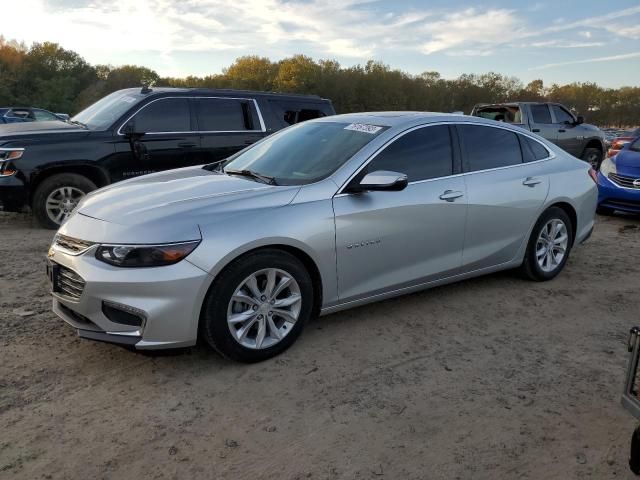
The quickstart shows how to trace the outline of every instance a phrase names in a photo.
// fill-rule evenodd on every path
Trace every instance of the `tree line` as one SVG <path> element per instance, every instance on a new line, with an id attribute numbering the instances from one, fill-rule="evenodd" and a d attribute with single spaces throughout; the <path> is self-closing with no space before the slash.
<path id="1" fill-rule="evenodd" d="M 74 114 L 107 94 L 119 89 L 144 85 L 157 86 L 227 88 L 314 94 L 331 99 L 338 113 L 387 110 L 409 110 L 469 113 L 475 104 L 509 101 L 549 101 L 558 102 L 585 116 L 588 122 L 603 126 L 635 126 L 640 124 L 640 87 L 603 88 L 592 82 L 577 82 L 565 85 L 546 86 L 540 79 L 524 84 L 517 78 L 492 72 L 481 74 L 464 74 L 455 79 L 445 79 L 436 71 L 427 71 L 418 75 L 412 75 L 371 59 L 364 65 L 344 67 L 334 60 L 315 60 L 307 56 L 297 55 L 275 62 L 260 56 L 242 56 L 220 73 L 201 77 L 189 76 L 185 78 L 162 77 L 149 68 L 133 65 L 115 67 L 108 65 L 91 65 L 76 53 L 49 42 L 35 43 L 29 47 L 22 43 L 6 40 L 0 36 L 0 106 L 35 106 L 58 112 Z"/>

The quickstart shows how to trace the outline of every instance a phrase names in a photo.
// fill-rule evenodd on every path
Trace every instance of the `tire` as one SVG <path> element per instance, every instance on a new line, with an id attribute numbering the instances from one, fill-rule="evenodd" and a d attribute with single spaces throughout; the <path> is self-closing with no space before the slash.
<path id="1" fill-rule="evenodd" d="M 314 301 L 314 291 L 311 277 L 302 262 L 289 253 L 274 249 L 267 249 L 248 254 L 234 261 L 222 271 L 212 284 L 203 303 L 200 319 L 200 338 L 223 356 L 240 362 L 251 363 L 262 361 L 277 355 L 292 345 L 301 333 L 306 322 L 311 317 Z M 276 271 L 272 284 L 278 286 L 287 275 L 294 281 L 277 294 L 277 288 L 270 289 L 267 284 L 270 271 Z M 297 319 L 294 323 L 288 322 L 277 313 L 285 311 L 294 317 L 297 312 Z M 280 308 L 273 306 L 273 302 L 287 303 L 295 300 L 298 291 L 300 299 L 294 304 Z M 251 277 L 256 279 L 255 285 L 258 294 L 251 293 L 249 286 L 252 285 Z M 275 300 L 270 301 L 268 290 L 275 294 Z M 239 297 L 243 299 L 251 298 L 252 302 L 238 301 Z M 262 336 L 262 346 L 259 342 L 261 328 L 264 328 Z M 243 340 L 239 339 L 245 330 L 248 332 Z M 262 293 L 266 294 L 266 300 L 262 301 Z M 235 323 L 233 319 L 246 319 Z"/>
<path id="2" fill-rule="evenodd" d="M 596 210 L 596 213 L 600 215 L 606 216 L 610 216 L 613 215 L 615 210 L 611 208 L 607 207 L 598 206 Z"/>
<path id="3" fill-rule="evenodd" d="M 603 159 L 603 153 L 597 148 L 586 148 L 581 157 L 585 162 L 590 163 L 595 170 L 599 170 L 601 164 Z"/>
<path id="4" fill-rule="evenodd" d="M 521 272 L 526 278 L 536 281 L 547 281 L 556 277 L 564 267 L 569 257 L 572 246 L 573 236 L 572 225 L 570 219 L 565 211 L 558 207 L 551 207 L 542 214 L 536 223 L 531 234 L 523 262 L 520 268 Z M 559 249 L 554 248 L 551 257 L 548 254 L 543 256 L 539 261 L 538 254 L 544 247 L 548 253 L 548 244 L 540 247 L 538 241 L 542 234 L 543 228 L 548 235 L 552 231 L 551 222 L 561 222 L 564 227 L 564 231 L 560 228 L 555 238 L 558 242 L 562 237 L 566 235 L 566 243 L 563 243 L 557 247 L 563 246 L 564 250 L 564 254 L 558 261 L 559 253 Z M 545 242 L 545 238 L 539 241 Z M 546 268 L 542 267 L 546 262 Z"/>
<path id="5" fill-rule="evenodd" d="M 32 205 L 32 210 L 39 224 L 43 227 L 49 229 L 58 229 L 63 221 L 65 220 L 82 196 L 98 188 L 94 183 L 87 178 L 81 175 L 72 173 L 63 173 L 50 176 L 41 182 L 35 190 Z M 58 221 L 53 217 L 54 213 L 50 214 L 47 210 L 47 201 L 51 195 L 55 195 L 50 200 L 56 200 L 60 199 L 64 204 L 68 211 L 66 212 L 61 208 L 54 211 L 60 211 L 61 213 Z M 61 192 L 61 189 L 67 189 L 68 195 L 55 192 Z"/>

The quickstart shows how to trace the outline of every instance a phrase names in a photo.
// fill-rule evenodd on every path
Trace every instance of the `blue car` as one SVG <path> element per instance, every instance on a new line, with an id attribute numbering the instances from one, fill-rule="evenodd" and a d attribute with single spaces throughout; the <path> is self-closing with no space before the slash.
<path id="1" fill-rule="evenodd" d="M 615 210 L 640 214 L 640 136 L 624 146 L 615 156 L 606 159 L 602 162 L 597 178 L 599 192 L 598 213 L 605 214 L 612 214 Z"/>

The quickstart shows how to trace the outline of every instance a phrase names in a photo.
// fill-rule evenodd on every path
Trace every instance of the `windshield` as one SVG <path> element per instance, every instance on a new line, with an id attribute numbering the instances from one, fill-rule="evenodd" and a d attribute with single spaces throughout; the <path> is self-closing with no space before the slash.
<path id="1" fill-rule="evenodd" d="M 114 122 L 120 118 L 125 112 L 142 99 L 145 95 L 129 91 L 117 91 L 108 95 L 85 109 L 73 117 L 71 120 L 86 125 L 89 129 L 96 130 L 105 130 L 112 126 Z"/>
<path id="2" fill-rule="evenodd" d="M 242 151 L 236 156 L 232 157 L 224 167 L 224 171 L 236 171 L 249 170 L 264 176 L 273 177 L 278 185 L 296 185 L 312 183 L 324 179 L 335 171 L 357 152 L 388 128 L 374 125 L 332 122 L 305 122 L 288 128 L 269 137 L 247 150 Z"/>

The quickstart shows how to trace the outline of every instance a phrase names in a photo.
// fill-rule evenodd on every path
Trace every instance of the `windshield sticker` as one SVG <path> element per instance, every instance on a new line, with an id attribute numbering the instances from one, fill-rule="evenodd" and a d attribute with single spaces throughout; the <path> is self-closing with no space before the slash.
<path id="1" fill-rule="evenodd" d="M 356 123 L 352 123 L 343 129 L 350 130 L 371 134 L 375 134 L 380 131 L 384 127 L 373 125 Z"/>
<path id="2" fill-rule="evenodd" d="M 121 101 L 128 103 L 132 103 L 136 101 L 137 100 L 133 97 L 129 96 L 125 96 L 121 98 Z"/>

